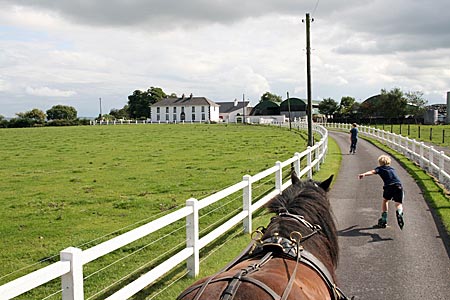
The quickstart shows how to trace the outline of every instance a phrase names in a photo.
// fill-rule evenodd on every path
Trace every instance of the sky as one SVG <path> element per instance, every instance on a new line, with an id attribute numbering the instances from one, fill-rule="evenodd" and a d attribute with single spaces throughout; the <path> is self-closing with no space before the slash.
<path id="1" fill-rule="evenodd" d="M 161 87 L 166 94 L 204 96 L 216 102 L 223 102 L 246 99 L 254 106 L 266 91 L 285 98 L 288 92 L 290 97 L 307 98 L 306 47 L 306 13 L 314 19 L 311 25 L 311 90 L 314 101 L 332 97 L 338 104 L 343 96 L 354 97 L 359 103 L 385 89 L 399 88 L 405 92 L 421 91 L 428 104 L 444 104 L 450 87 L 450 0 L 348 0 L 344 1 L 306 0 L 60 0 L 0 0 L 0 115 L 8 117 L 37 108 L 45 111 L 58 104 L 73 106 L 81 117 L 92 117 L 124 107 L 134 90 L 144 91 L 152 87 Z"/>

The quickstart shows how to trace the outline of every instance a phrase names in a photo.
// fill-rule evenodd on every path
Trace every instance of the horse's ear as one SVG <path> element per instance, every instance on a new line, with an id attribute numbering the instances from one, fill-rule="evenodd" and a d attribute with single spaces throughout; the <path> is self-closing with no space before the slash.
<path id="1" fill-rule="evenodd" d="M 297 175 L 295 171 L 292 171 L 291 173 L 291 177 L 292 185 L 295 185 L 300 183 L 300 180 Z"/>
<path id="2" fill-rule="evenodd" d="M 329 178 L 319 184 L 319 185 L 323 190 L 328 191 L 329 191 L 330 186 L 334 176 L 332 173 Z"/>

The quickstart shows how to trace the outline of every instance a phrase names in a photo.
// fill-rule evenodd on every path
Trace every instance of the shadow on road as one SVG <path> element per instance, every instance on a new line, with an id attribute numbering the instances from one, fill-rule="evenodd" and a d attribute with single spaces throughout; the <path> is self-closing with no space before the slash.
<path id="1" fill-rule="evenodd" d="M 367 230 L 375 231 L 380 230 L 384 230 L 386 229 L 375 228 L 373 227 L 357 228 L 357 225 L 354 225 L 342 230 L 338 230 L 338 236 L 354 237 L 367 236 L 372 238 L 373 239 L 369 241 L 369 243 L 376 242 L 387 241 L 394 240 L 391 238 L 382 238 L 378 233 L 372 232 L 364 232 Z"/>

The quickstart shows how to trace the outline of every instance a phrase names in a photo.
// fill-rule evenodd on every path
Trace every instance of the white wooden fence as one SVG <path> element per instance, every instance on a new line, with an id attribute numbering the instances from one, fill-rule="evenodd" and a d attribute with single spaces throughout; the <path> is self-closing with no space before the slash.
<path id="1" fill-rule="evenodd" d="M 371 127 L 358 125 L 359 133 L 378 140 L 392 149 L 402 154 L 410 160 L 414 162 L 424 170 L 436 177 L 443 186 L 450 190 L 450 157 L 446 155 L 443 151 L 437 151 L 433 146 L 429 146 L 422 142 L 416 140 L 383 130 Z M 336 128 L 342 130 L 349 131 L 351 128 L 351 124 L 335 123 L 327 123 L 323 125 L 329 128 Z"/>
<path id="2" fill-rule="evenodd" d="M 0 286 L 0 299 L 11 299 L 59 277 L 61 278 L 61 291 L 63 300 L 73 299 L 78 300 L 84 299 L 83 266 L 101 257 L 150 234 L 164 227 L 184 218 L 186 222 L 186 247 L 168 259 L 137 279 L 108 297 L 107 299 L 127 299 L 149 285 L 181 263 L 186 261 L 189 274 L 193 277 L 199 273 L 199 251 L 242 221 L 245 232 L 252 232 L 252 214 L 291 184 L 290 179 L 283 183 L 283 168 L 293 165 L 298 176 L 311 178 L 314 170 L 318 170 L 323 162 L 327 153 L 328 133 L 324 127 L 314 124 L 313 131 L 321 135 L 320 142 L 300 153 L 283 162 L 276 162 L 274 166 L 253 176 L 244 175 L 242 181 L 200 200 L 191 198 L 186 201 L 186 206 L 162 217 L 95 246 L 85 250 L 72 247 L 66 248 L 60 252 L 60 261 L 52 264 Z M 199 238 L 199 211 L 204 208 L 242 190 L 243 210 L 238 213 L 203 237 Z M 273 190 L 259 199 L 252 199 L 252 184 L 275 174 L 275 185 Z M 306 123 L 298 123 L 293 125 L 299 129 L 305 129 Z M 302 158 L 306 158 L 306 164 L 302 169 L 300 163 Z"/>

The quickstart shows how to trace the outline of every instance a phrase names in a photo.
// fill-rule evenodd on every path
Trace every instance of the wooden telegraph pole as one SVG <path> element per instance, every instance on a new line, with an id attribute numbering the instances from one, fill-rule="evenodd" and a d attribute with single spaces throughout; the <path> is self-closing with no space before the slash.
<path id="1" fill-rule="evenodd" d="M 290 101 L 289 92 L 287 92 L 287 96 L 288 108 L 289 126 L 289 130 L 291 131 L 292 130 L 291 121 L 291 112 Z"/>
<path id="2" fill-rule="evenodd" d="M 306 44 L 307 66 L 307 111 L 308 133 L 308 146 L 313 146 L 314 142 L 312 130 L 312 108 L 311 87 L 311 73 L 310 54 L 311 50 L 310 43 L 310 22 L 311 22 L 309 13 L 306 13 Z"/>

